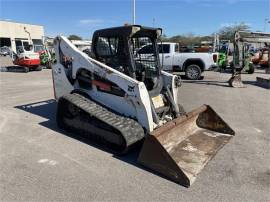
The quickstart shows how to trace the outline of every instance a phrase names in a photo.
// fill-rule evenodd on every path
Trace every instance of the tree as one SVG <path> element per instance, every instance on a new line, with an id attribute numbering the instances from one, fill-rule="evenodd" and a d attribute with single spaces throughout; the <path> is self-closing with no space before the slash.
<path id="1" fill-rule="evenodd" d="M 161 37 L 161 41 L 168 41 L 168 38 L 166 34 L 162 34 Z"/>
<path id="2" fill-rule="evenodd" d="M 75 35 L 69 35 L 68 38 L 70 40 L 81 40 L 83 39 L 79 36 Z"/>
<path id="3" fill-rule="evenodd" d="M 234 40 L 234 33 L 237 31 L 249 31 L 250 27 L 250 26 L 243 22 L 240 23 L 226 26 L 225 26 L 221 28 L 218 32 L 218 33 L 220 37 L 220 39 L 224 39 L 228 40 L 228 39 L 232 41 Z"/>
<path id="4" fill-rule="evenodd" d="M 167 37 L 163 35 L 162 40 L 163 41 L 167 42 L 171 42 L 180 43 L 180 45 L 184 46 L 193 45 L 198 45 L 200 44 L 202 40 L 208 40 L 212 37 L 208 36 L 197 36 L 191 33 L 186 33 L 188 34 L 180 35 L 176 35 L 171 37 Z"/>

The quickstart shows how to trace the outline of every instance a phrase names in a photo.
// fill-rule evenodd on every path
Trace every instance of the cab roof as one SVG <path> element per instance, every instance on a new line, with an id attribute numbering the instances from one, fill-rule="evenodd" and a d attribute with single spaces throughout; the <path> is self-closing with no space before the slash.
<path id="1" fill-rule="evenodd" d="M 126 26 L 114 27 L 110 28 L 102 29 L 95 31 L 93 35 L 93 39 L 97 37 L 114 37 L 121 36 L 125 37 L 140 36 L 151 36 L 156 38 L 160 37 L 162 33 L 162 29 L 160 28 L 155 28 L 147 27 L 139 25 L 128 25 Z"/>

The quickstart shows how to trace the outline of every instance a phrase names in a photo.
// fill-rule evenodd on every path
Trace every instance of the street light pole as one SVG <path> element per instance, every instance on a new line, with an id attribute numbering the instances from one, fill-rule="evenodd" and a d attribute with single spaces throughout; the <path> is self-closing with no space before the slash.
<path id="1" fill-rule="evenodd" d="M 266 18 L 264 22 L 264 33 L 266 31 L 266 27 L 267 23 L 270 23 L 270 20 Z"/>
<path id="2" fill-rule="evenodd" d="M 137 0 L 133 0 L 133 10 L 132 8 L 133 12 L 133 25 L 135 25 L 136 21 L 136 2 L 135 1 Z"/>

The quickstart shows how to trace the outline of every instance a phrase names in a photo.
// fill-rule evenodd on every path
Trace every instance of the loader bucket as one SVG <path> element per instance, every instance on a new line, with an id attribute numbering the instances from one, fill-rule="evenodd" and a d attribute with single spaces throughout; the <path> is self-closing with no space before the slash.
<path id="1" fill-rule="evenodd" d="M 228 82 L 230 87 L 239 88 L 244 88 L 246 87 L 243 83 L 241 79 L 241 75 L 239 74 L 235 74 L 237 75 L 234 75 L 230 78 Z"/>
<path id="2" fill-rule="evenodd" d="M 150 134 L 146 138 L 138 158 L 139 163 L 153 170 L 171 180 L 186 187 L 188 187 L 194 182 L 196 177 L 204 167 L 215 155 L 232 137 L 235 133 L 217 114 L 210 106 L 204 105 L 188 113 L 184 116 L 175 119 L 156 129 Z"/>

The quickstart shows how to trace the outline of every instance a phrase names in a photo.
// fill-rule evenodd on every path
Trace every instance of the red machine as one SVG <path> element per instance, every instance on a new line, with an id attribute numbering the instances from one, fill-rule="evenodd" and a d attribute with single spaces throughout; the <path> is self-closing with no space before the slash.
<path id="1" fill-rule="evenodd" d="M 262 54 L 261 60 L 259 61 L 259 65 L 263 67 L 269 67 L 270 54 L 269 49 L 267 51 L 267 49 L 263 51 Z"/>
<path id="2" fill-rule="evenodd" d="M 269 64 L 269 49 L 265 47 L 266 48 L 263 48 L 253 56 L 252 60 L 253 64 L 258 64 L 262 67 L 267 67 Z"/>
<path id="3" fill-rule="evenodd" d="M 42 67 L 40 65 L 40 60 L 39 53 L 35 53 L 33 49 L 33 45 L 28 42 L 30 41 L 22 40 L 21 42 L 21 46 L 18 46 L 17 49 L 17 54 L 13 62 L 16 66 L 17 65 L 25 67 L 25 71 L 29 71 L 29 69 L 34 70 L 38 70 L 38 71 L 42 70 Z"/>

